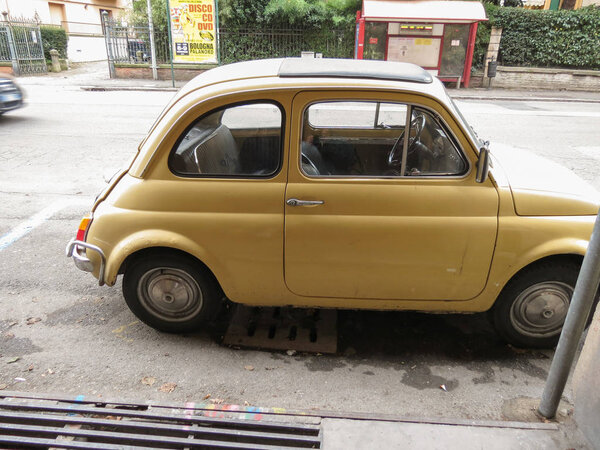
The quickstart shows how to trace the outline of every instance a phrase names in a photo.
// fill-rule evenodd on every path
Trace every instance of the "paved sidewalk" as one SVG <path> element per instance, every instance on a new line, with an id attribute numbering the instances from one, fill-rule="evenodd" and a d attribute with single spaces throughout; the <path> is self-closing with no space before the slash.
<path id="1" fill-rule="evenodd" d="M 176 81 L 174 88 L 171 80 L 125 79 L 110 79 L 106 60 L 97 62 L 77 64 L 70 70 L 59 73 L 51 73 L 41 76 L 18 77 L 18 82 L 26 88 L 29 85 L 60 86 L 69 86 L 80 89 L 96 91 L 116 90 L 153 91 L 176 91 L 187 83 L 183 81 Z M 518 90 L 493 88 L 489 89 L 483 88 L 457 89 L 453 88 L 447 90 L 453 98 L 461 100 L 495 100 L 518 101 L 546 101 L 592 103 L 600 103 L 600 92 L 554 90 Z"/>
<path id="2" fill-rule="evenodd" d="M 369 420 L 332 419 L 324 418 L 321 423 L 323 432 L 323 450 L 350 449 L 422 449 L 459 450 L 482 449 L 488 450 L 523 449 L 591 449 L 585 439 L 576 428 L 557 424 L 536 424 L 512 422 L 508 423 L 486 423 L 474 420 L 470 425 L 448 422 L 447 424 L 420 422 L 394 422 Z"/>
<path id="3" fill-rule="evenodd" d="M 223 442 L 239 443 L 241 448 L 248 448 L 248 438 L 269 448 L 284 436 L 288 442 L 280 448 L 290 446 L 290 439 L 326 450 L 349 449 L 450 449 L 462 450 L 479 449 L 494 450 L 515 449 L 593 449 L 569 417 L 563 422 L 543 422 L 535 416 L 529 416 L 530 421 L 486 421 L 478 420 L 414 419 L 379 413 L 349 413 L 316 410 L 294 411 L 278 408 L 216 404 L 208 402 L 133 402 L 122 399 L 112 399 L 34 394 L 19 392 L 0 391 L 0 430 L 10 431 L 0 440 L 0 444 L 14 442 L 9 436 L 22 436 L 26 444 L 29 437 L 49 437 L 48 432 L 59 435 L 79 424 L 85 424 L 98 442 L 106 442 L 107 437 L 116 446 L 134 438 L 137 443 L 144 446 L 162 440 L 178 439 L 181 444 L 181 426 L 190 443 L 213 442 L 219 432 L 230 437 L 223 437 Z M 109 417 L 116 426 L 109 437 L 103 431 L 104 423 L 96 422 Z M 155 433 L 144 431 L 148 419 L 155 423 Z M 40 429 L 40 424 L 51 425 L 53 430 L 47 426 Z M 87 431 L 81 429 L 80 435 L 85 436 Z M 230 438 L 240 433 L 235 441 Z"/>
<path id="4" fill-rule="evenodd" d="M 577 91 L 555 90 L 522 90 L 495 88 L 490 89 L 482 88 L 470 88 L 468 89 L 448 89 L 449 94 L 455 99 L 466 100 L 496 100 L 519 101 L 544 101 L 567 102 L 592 103 L 600 103 L 600 92 L 594 91 Z"/>

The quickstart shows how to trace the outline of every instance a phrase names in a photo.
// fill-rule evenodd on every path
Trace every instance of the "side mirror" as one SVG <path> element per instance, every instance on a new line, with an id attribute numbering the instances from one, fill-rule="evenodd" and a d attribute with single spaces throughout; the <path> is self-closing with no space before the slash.
<path id="1" fill-rule="evenodd" d="M 477 164 L 476 182 L 481 183 L 485 182 L 488 176 L 489 170 L 489 157 L 490 153 L 486 143 L 481 147 L 479 157 Z"/>

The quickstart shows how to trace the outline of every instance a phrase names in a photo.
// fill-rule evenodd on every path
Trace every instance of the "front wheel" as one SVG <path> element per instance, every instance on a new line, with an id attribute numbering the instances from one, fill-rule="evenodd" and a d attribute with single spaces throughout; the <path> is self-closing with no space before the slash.
<path id="1" fill-rule="evenodd" d="M 133 313 L 142 321 L 157 330 L 174 333 L 179 333 L 195 331 L 204 323 L 210 321 L 214 316 L 220 302 L 219 289 L 214 280 L 203 266 L 190 258 L 164 254 L 136 260 L 125 272 L 123 280 L 123 292 L 126 302 Z"/>
<path id="2" fill-rule="evenodd" d="M 499 296 L 491 312 L 494 325 L 499 334 L 509 343 L 519 347 L 540 348 L 551 348 L 557 344 L 567 313 L 579 271 L 579 266 L 569 262 L 560 263 L 545 263 L 525 270 L 510 281 Z"/>

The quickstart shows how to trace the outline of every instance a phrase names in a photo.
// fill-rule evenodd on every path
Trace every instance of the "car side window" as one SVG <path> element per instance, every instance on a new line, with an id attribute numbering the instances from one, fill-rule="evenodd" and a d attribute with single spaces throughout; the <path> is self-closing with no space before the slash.
<path id="1" fill-rule="evenodd" d="M 368 101 L 360 102 L 342 102 L 332 101 L 311 104 L 305 109 L 301 148 L 301 167 L 304 174 L 311 176 L 387 177 L 461 175 L 467 171 L 468 164 L 441 122 L 431 113 L 423 109 L 399 103 Z M 404 136 L 408 134 L 408 141 L 405 146 Z M 410 122 L 406 119 L 410 113 Z M 409 132 L 405 133 L 407 125 Z"/>
<path id="2" fill-rule="evenodd" d="M 169 156 L 169 166 L 176 175 L 196 177 L 202 176 L 211 177 L 269 177 L 277 173 L 281 166 L 281 149 L 283 125 L 283 115 L 281 107 L 273 103 L 265 102 L 238 104 L 219 109 L 204 115 L 195 122 L 182 135 Z"/>
<path id="3" fill-rule="evenodd" d="M 461 175 L 467 171 L 468 167 L 466 160 L 451 139 L 442 124 L 430 112 L 417 108 L 412 109 L 410 130 L 404 172 L 404 176 L 420 176 Z"/>

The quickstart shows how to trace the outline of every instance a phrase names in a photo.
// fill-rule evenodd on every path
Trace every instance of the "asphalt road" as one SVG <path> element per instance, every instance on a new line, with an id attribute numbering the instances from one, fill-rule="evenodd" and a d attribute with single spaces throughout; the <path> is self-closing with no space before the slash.
<path id="1" fill-rule="evenodd" d="M 64 255 L 65 244 L 74 234 L 80 218 L 104 184 L 103 179 L 128 160 L 160 111 L 173 94 L 165 92 L 84 92 L 74 87 L 51 88 L 33 85 L 28 88 L 28 107 L 0 117 L 0 389 L 112 399 L 209 402 L 286 408 L 393 413 L 405 416 L 488 419 L 507 419 L 516 398 L 540 397 L 553 352 L 516 350 L 500 342 L 483 315 L 465 316 L 378 312 L 342 312 L 339 318 L 339 351 L 337 355 L 297 354 L 229 348 L 220 344 L 220 328 L 187 336 L 164 335 L 137 321 L 124 302 L 119 288 L 99 287 L 91 276 L 77 270 Z M 481 137 L 530 149 L 569 167 L 600 190 L 600 150 L 597 123 L 600 116 L 600 104 L 464 101 L 459 104 Z M 159 390 L 166 383 L 177 384 L 170 393 Z M 569 386 L 564 395 L 572 402 Z"/>

